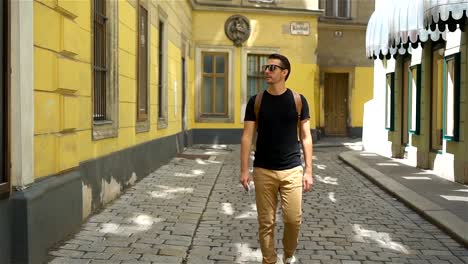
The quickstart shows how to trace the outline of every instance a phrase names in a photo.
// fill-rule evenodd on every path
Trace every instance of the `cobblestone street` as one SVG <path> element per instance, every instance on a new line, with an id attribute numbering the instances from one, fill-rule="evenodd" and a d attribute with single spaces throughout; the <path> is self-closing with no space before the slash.
<path id="1" fill-rule="evenodd" d="M 217 149 L 196 146 L 150 174 L 101 211 L 89 218 L 79 232 L 50 251 L 50 264 L 63 263 L 119 263 L 123 264 L 138 263 L 195 263 L 199 264 L 220 263 L 261 263 L 261 255 L 257 238 L 256 210 L 254 193 L 243 192 L 238 182 L 240 146 L 232 145 Z M 314 184 L 313 191 L 304 195 L 303 221 L 297 255 L 301 263 L 342 263 L 347 264 L 370 263 L 452 263 L 468 263 L 468 250 L 400 202 L 377 187 L 353 169 L 338 159 L 337 155 L 347 148 L 314 148 Z M 280 256 L 282 225 L 278 224 L 277 240 Z M 201 154 L 210 155 L 203 159 Z"/>

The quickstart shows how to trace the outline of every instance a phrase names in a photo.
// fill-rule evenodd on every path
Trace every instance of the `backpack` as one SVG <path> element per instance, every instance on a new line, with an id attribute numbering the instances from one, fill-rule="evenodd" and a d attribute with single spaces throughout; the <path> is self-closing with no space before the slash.
<path id="1" fill-rule="evenodd" d="M 302 101 L 299 93 L 296 92 L 291 90 L 293 94 L 294 99 L 296 108 L 296 110 L 298 114 L 297 128 L 298 140 L 300 139 L 300 132 L 299 134 L 300 128 L 300 120 L 302 108 Z M 254 112 L 256 117 L 255 126 L 257 130 L 258 126 L 259 112 L 264 91 L 260 91 L 257 95 L 255 99 L 254 108 Z"/>

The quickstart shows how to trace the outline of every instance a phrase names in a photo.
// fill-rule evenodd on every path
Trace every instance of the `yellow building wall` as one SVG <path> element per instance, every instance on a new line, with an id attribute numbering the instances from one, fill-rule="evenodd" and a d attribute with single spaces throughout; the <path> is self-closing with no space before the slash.
<path id="1" fill-rule="evenodd" d="M 136 92 L 137 38 L 135 1 L 118 0 L 118 52 L 119 84 L 118 119 L 119 125 L 117 137 L 98 140 L 92 140 L 92 40 L 91 1 L 34 0 L 34 101 L 35 105 L 34 150 L 35 178 L 56 174 L 77 167 L 81 161 L 97 158 L 131 146 L 178 133 L 181 129 L 181 73 L 180 64 L 181 60 L 180 39 L 181 32 L 187 31 L 187 21 L 190 21 L 190 4 L 185 1 L 148 1 L 149 16 L 151 21 L 150 36 L 150 131 L 136 134 Z M 158 17 L 159 8 L 169 15 L 166 22 L 167 26 L 168 67 L 167 88 L 168 124 L 166 128 L 157 129 L 156 113 L 157 105 L 157 87 Z M 189 70 L 189 85 L 193 85 L 191 78 Z"/>
<path id="2" fill-rule="evenodd" d="M 267 48 L 277 48 L 281 54 L 287 56 L 291 64 L 291 74 L 286 85 L 296 91 L 303 94 L 308 101 L 311 115 L 311 127 L 315 129 L 316 123 L 313 106 L 314 102 L 314 93 L 316 85 L 316 76 L 317 68 L 315 50 L 317 46 L 317 18 L 313 16 L 291 14 L 293 15 L 243 12 L 242 15 L 250 19 L 251 34 L 248 40 L 242 44 L 246 47 Z M 235 13 L 217 11 L 193 11 L 193 40 L 194 46 L 233 46 L 233 42 L 226 37 L 224 27 L 225 21 Z M 241 63 L 242 49 L 238 46 L 233 54 L 234 64 L 234 102 L 234 123 L 213 122 L 205 123 L 195 121 L 195 96 L 191 97 L 189 111 L 190 128 L 242 128 L 243 124 L 240 119 L 241 115 L 241 87 L 245 84 L 241 84 L 242 72 Z M 289 35 L 289 24 L 296 21 L 309 22 L 311 34 L 307 36 Z M 199 62 L 192 62 L 193 67 L 192 76 L 196 78 L 194 70 Z M 195 84 L 191 83 L 191 96 L 195 94 Z"/>
<path id="3" fill-rule="evenodd" d="M 242 128 L 241 118 L 241 49 L 236 47 L 233 57 L 235 66 L 234 73 L 234 123 L 195 123 L 195 81 L 196 63 L 193 49 L 198 45 L 234 46 L 224 33 L 224 23 L 231 13 L 221 12 L 193 11 L 188 1 L 147 1 L 151 25 L 149 33 L 150 45 L 150 82 L 149 131 L 136 133 L 137 52 L 136 1 L 118 0 L 118 49 L 118 132 L 116 137 L 97 140 L 93 140 L 92 105 L 92 36 L 91 1 L 35 0 L 34 5 L 34 123 L 34 133 L 35 179 L 56 174 L 75 168 L 83 161 L 97 158 L 142 143 L 179 133 L 182 125 L 182 85 L 181 58 L 184 53 L 181 49 L 183 37 L 188 40 L 189 54 L 186 58 L 187 68 L 187 103 L 186 108 L 188 129 L 199 128 Z M 244 13 L 252 22 L 252 34 L 244 46 L 252 47 L 276 48 L 290 59 L 293 71 L 286 85 L 303 94 L 307 99 L 310 105 L 314 104 L 317 70 L 315 51 L 317 44 L 317 20 L 316 16 L 294 15 L 275 15 L 255 13 Z M 158 23 L 161 9 L 167 16 L 166 22 L 167 30 L 167 128 L 158 128 L 156 113 L 158 100 L 157 87 L 158 81 Z M 309 22 L 312 33 L 308 36 L 294 36 L 289 34 L 288 28 L 290 23 L 296 21 Z M 311 128 L 316 126 L 314 108 L 311 106 Z"/>
<path id="4" fill-rule="evenodd" d="M 80 114 L 88 113 L 91 117 L 89 110 L 83 108 L 82 98 L 90 97 L 90 82 L 91 78 L 90 59 L 90 26 L 89 17 L 90 1 L 78 1 L 71 3 L 67 1 L 35 1 L 33 5 L 34 11 L 34 111 L 34 154 L 35 174 L 36 178 L 64 171 L 78 166 L 79 161 L 78 152 L 79 144 L 77 139 L 81 129 L 90 129 L 90 122 L 83 124 Z"/>
<path id="5" fill-rule="evenodd" d="M 354 77 L 354 86 L 352 90 L 351 99 L 351 114 L 352 112 L 351 121 L 351 127 L 363 127 L 364 104 L 373 98 L 373 67 L 356 67 Z"/>

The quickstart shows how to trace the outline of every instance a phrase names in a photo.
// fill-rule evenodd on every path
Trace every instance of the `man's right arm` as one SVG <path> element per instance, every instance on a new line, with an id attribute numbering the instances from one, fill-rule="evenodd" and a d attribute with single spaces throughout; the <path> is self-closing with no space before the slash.
<path id="1" fill-rule="evenodd" d="M 248 185 L 250 180 L 249 163 L 251 148 L 253 138 L 255 130 L 255 121 L 244 121 L 244 128 L 241 141 L 241 163 L 240 182 L 247 191 L 248 189 Z"/>

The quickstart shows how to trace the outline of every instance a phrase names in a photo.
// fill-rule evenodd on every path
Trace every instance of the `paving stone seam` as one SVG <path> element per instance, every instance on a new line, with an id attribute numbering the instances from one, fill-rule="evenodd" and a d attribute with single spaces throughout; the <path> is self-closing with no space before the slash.
<path id="1" fill-rule="evenodd" d="M 404 196 L 386 186 L 385 182 L 389 182 L 393 185 L 399 185 L 404 188 L 401 184 L 387 177 L 378 171 L 372 168 L 354 156 L 358 152 L 354 151 L 346 151 L 339 154 L 339 158 L 379 187 L 384 190 L 415 211 L 420 215 L 443 230 L 454 239 L 463 245 L 468 249 L 468 239 L 458 232 L 461 230 L 454 230 L 455 227 L 449 226 L 433 214 L 434 210 L 425 210 L 417 206 L 411 201 Z M 411 192 L 413 197 L 418 197 L 419 200 L 427 200 L 426 204 L 434 204 L 434 205 L 430 207 L 437 208 L 438 206 L 408 188 L 407 192 Z M 380 174 L 378 175 L 372 175 L 374 174 Z"/>
<path id="2" fill-rule="evenodd" d="M 224 166 L 224 159 L 221 160 L 222 163 L 216 176 L 212 186 L 211 187 L 208 197 L 205 202 L 203 210 L 198 219 L 192 236 L 190 241 L 190 245 L 187 248 L 185 256 L 182 260 L 182 264 L 187 264 L 190 251 L 193 249 L 193 243 L 196 236 L 197 231 L 199 228 L 201 221 L 203 218 L 203 216 L 206 211 L 208 206 L 207 206 L 210 201 L 209 197 L 211 197 L 219 178 Z"/>

